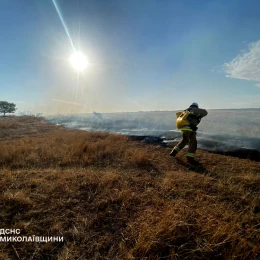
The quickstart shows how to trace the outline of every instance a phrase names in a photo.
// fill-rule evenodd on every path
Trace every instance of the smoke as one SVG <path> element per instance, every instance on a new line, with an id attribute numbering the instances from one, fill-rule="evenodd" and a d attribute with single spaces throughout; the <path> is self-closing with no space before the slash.
<path id="1" fill-rule="evenodd" d="M 256 138 L 237 135 L 225 134 L 227 135 L 219 134 L 213 134 L 203 133 L 198 136 L 198 138 L 199 148 L 208 149 L 206 150 L 214 151 L 242 149 L 251 149 L 260 151 L 260 138 Z"/>
<path id="2" fill-rule="evenodd" d="M 74 102 L 65 100 L 53 99 L 52 100 L 59 103 L 61 103 L 71 105 L 79 106 L 83 106 L 84 105 L 76 102 Z"/>
<path id="3" fill-rule="evenodd" d="M 53 123 L 63 125 L 68 128 L 79 129 L 87 131 L 98 131 L 122 134 L 132 136 L 139 136 L 138 140 L 150 140 L 146 142 L 153 142 L 154 139 L 157 144 L 159 139 L 163 144 L 172 146 L 181 140 L 181 132 L 176 129 L 175 124 L 175 112 L 171 111 L 155 111 L 153 112 L 119 113 L 105 113 L 97 115 L 97 113 L 89 114 L 67 115 L 47 117 L 48 120 Z M 197 132 L 198 148 L 216 152 L 233 151 L 240 149 L 244 149 L 260 151 L 260 124 L 258 119 L 260 109 L 241 109 L 237 110 L 211 110 L 206 118 L 202 119 Z M 155 139 L 149 138 L 146 137 L 155 137 Z"/>

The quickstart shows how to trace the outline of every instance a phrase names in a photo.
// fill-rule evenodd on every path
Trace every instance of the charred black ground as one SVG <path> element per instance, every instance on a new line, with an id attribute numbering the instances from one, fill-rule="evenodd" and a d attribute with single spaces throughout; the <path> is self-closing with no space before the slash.
<path id="1" fill-rule="evenodd" d="M 217 149 L 211 150 L 213 149 L 200 148 L 203 150 L 218 154 L 226 155 L 227 156 L 231 156 L 239 158 L 248 159 L 260 162 L 260 151 L 252 149 L 238 148 L 234 148 L 231 150 L 221 150 Z M 135 136 L 131 135 L 133 136 L 128 136 L 133 140 L 140 141 L 140 142 L 152 144 L 156 145 L 160 145 L 164 147 L 168 146 L 166 140 L 167 142 L 167 139 L 154 136 Z M 172 147 L 172 144 L 176 144 L 178 142 L 173 140 L 174 141 L 170 143 Z"/>

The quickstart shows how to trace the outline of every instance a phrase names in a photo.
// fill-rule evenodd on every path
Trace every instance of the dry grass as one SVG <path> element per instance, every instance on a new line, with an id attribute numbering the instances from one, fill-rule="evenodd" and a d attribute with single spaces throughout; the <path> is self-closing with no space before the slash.
<path id="1" fill-rule="evenodd" d="M 79 166 L 83 167 L 91 165 L 107 166 L 119 164 L 132 165 L 146 165 L 151 164 L 145 151 L 135 151 L 134 147 L 129 143 L 127 141 L 127 137 L 120 135 L 111 135 L 104 133 L 88 133 L 81 131 L 62 131 L 48 134 L 41 137 L 24 137 L 19 139 L 6 142 L 2 142 L 0 153 L 0 166 L 13 169 L 24 168 L 41 167 L 41 168 L 62 166 L 63 167 Z"/>
<path id="2" fill-rule="evenodd" d="M 0 228 L 19 228 L 24 236 L 64 236 L 64 243 L 0 243 L 0 259 L 155 259 L 259 259 L 260 249 L 260 191 L 259 162 L 208 153 L 204 151 L 198 151 L 198 157 L 205 167 L 201 169 L 188 168 L 169 156 L 166 148 L 130 141 L 127 137 L 102 133 L 88 133 L 81 131 L 71 131 L 49 125 L 36 118 L 29 118 L 27 122 L 13 117 L 11 123 L 5 118 L 5 122 L 0 122 L 0 136 L 8 136 L 0 141 L 0 176 L 1 180 L 0 203 Z M 17 127 L 10 138 L 8 131 Z M 31 134 L 25 137 L 22 133 L 27 130 Z M 44 132 L 40 129 L 43 125 L 48 130 Z M 178 158 L 182 160 L 183 153 Z"/>

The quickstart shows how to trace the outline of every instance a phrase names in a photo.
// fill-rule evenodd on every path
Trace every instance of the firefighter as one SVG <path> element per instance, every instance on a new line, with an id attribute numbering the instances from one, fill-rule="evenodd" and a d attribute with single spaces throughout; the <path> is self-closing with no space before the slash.
<path id="1" fill-rule="evenodd" d="M 190 107 L 183 111 L 176 114 L 177 118 L 176 123 L 177 123 L 177 127 L 181 130 L 182 134 L 182 139 L 173 149 L 170 154 L 172 156 L 176 156 L 176 154 L 188 144 L 189 145 L 187 155 L 186 153 L 187 161 L 188 163 L 193 164 L 198 164 L 199 162 L 195 160 L 195 153 L 197 148 L 196 131 L 198 129 L 197 126 L 200 122 L 202 117 L 204 117 L 208 114 L 206 110 L 204 109 L 199 108 L 198 104 L 194 102 L 190 106 Z"/>

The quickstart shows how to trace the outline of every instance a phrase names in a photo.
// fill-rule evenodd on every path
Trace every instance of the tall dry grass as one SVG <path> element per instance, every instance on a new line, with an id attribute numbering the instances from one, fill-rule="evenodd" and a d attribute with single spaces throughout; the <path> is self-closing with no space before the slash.
<path id="1" fill-rule="evenodd" d="M 102 259 L 227 259 L 235 258 L 240 259 L 257 259 L 259 252 L 259 213 L 254 213 L 253 202 L 240 200 L 240 208 L 233 205 L 232 201 L 238 199 L 237 194 L 229 194 L 229 201 L 225 196 L 225 190 L 209 177 L 192 173 L 188 174 L 184 172 L 169 172 L 160 177 L 147 174 L 145 170 L 102 168 L 98 167 L 85 169 L 43 169 L 22 171 L 18 170 L 14 171 L 6 169 L 0 175 L 2 183 L 0 220 L 3 228 L 20 228 L 23 235 L 56 236 L 64 236 L 64 243 L 53 244 L 13 243 L 21 258 L 30 259 Z M 16 257 L 14 251 L 9 244 L 2 244 L 2 250 L 12 258 Z"/>
<path id="2" fill-rule="evenodd" d="M 79 166 L 83 167 L 91 165 L 96 165 L 105 166 L 118 164 L 129 165 L 149 165 L 150 162 L 145 150 L 142 151 L 136 150 L 127 142 L 127 136 L 115 135 L 104 133 L 88 133 L 81 131 L 66 132 L 62 131 L 58 133 L 48 134 L 43 137 L 31 138 L 22 138 L 18 140 L 2 143 L 0 153 L 0 167 L 6 167 L 14 169 L 21 168 L 42 167 L 40 168 L 62 166 L 62 167 L 75 166 Z"/>

